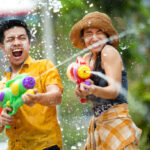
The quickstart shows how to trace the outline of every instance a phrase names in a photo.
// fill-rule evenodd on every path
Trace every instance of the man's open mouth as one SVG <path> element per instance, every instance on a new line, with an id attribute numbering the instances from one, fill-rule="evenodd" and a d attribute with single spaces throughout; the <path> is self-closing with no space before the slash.
<path id="1" fill-rule="evenodd" d="M 14 57 L 20 57 L 22 55 L 22 51 L 20 50 L 14 50 L 12 53 Z"/>

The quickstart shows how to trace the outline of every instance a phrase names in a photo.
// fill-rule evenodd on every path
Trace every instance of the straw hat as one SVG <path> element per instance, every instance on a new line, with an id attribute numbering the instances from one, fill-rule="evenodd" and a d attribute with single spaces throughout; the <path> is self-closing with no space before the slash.
<path id="1" fill-rule="evenodd" d="M 70 39 L 72 43 L 72 45 L 76 47 L 76 48 L 83 49 L 85 48 L 84 42 L 81 36 L 81 31 L 86 28 L 92 27 L 101 29 L 104 33 L 108 33 L 106 34 L 110 36 L 110 37 L 116 35 L 118 36 L 118 34 L 116 30 L 113 26 L 111 20 L 106 14 L 98 12 L 93 12 L 88 14 L 75 24 L 72 28 L 70 32 Z M 118 38 L 112 41 L 112 44 L 116 49 L 119 43 L 119 36 Z"/>

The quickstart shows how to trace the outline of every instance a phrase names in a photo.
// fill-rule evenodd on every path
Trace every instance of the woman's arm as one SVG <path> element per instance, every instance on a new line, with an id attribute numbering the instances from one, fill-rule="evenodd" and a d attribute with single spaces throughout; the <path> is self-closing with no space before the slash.
<path id="1" fill-rule="evenodd" d="M 122 60 L 119 53 L 118 52 L 115 48 L 109 45 L 105 46 L 102 52 L 101 56 L 102 68 L 103 68 L 105 72 L 106 78 L 108 77 L 109 79 L 107 80 L 108 84 L 108 86 L 106 87 L 102 87 L 98 86 L 91 84 L 93 85 L 88 86 L 84 84 L 81 84 L 80 89 L 81 93 L 85 94 L 88 93 L 88 95 L 92 94 L 99 97 L 107 99 L 114 99 L 118 96 L 120 88 L 122 78 L 122 74 L 123 66 Z M 86 87 L 86 91 L 85 89 Z"/>

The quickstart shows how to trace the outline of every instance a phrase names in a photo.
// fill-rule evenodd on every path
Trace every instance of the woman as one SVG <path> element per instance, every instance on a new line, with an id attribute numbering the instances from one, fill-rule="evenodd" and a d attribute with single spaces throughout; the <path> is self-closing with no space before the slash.
<path id="1" fill-rule="evenodd" d="M 82 49 L 86 48 L 90 46 L 90 52 L 84 55 L 85 61 L 92 67 L 94 71 L 102 73 L 107 76 L 105 81 L 105 79 L 93 74 L 91 77 L 92 85 L 88 86 L 89 85 L 82 84 L 76 87 L 76 94 L 79 98 L 90 100 L 93 104 L 93 108 L 94 116 L 90 122 L 87 141 L 85 146 L 85 150 L 127 150 L 138 149 L 138 141 L 141 134 L 141 130 L 137 128 L 129 116 L 127 102 L 126 97 L 126 93 L 120 91 L 127 91 L 127 77 L 126 73 L 121 57 L 119 53 L 116 49 L 119 43 L 119 39 L 118 34 L 111 22 L 111 20 L 106 14 L 98 12 L 94 12 L 88 14 L 82 19 L 73 26 L 70 32 L 70 37 L 73 46 L 77 48 Z M 98 42 L 102 44 L 97 45 Z M 111 82 L 112 79 L 115 82 Z"/>

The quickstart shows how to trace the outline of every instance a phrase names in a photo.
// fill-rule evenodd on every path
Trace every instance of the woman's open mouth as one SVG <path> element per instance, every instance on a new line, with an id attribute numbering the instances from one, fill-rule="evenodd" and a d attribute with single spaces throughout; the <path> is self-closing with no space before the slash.
<path id="1" fill-rule="evenodd" d="M 22 50 L 13 50 L 12 54 L 13 54 L 14 57 L 20 57 L 22 54 Z"/>

